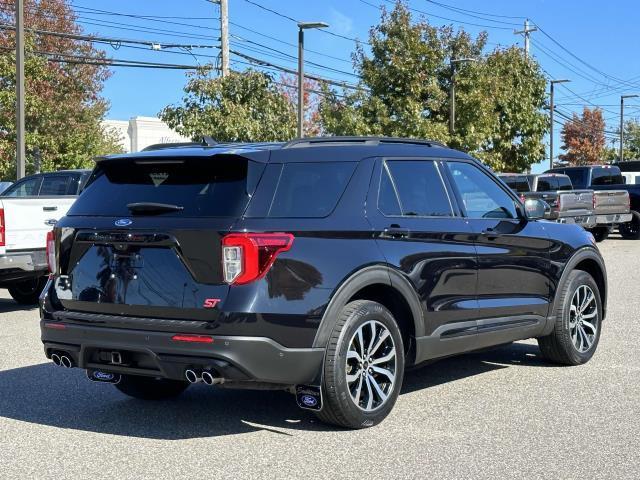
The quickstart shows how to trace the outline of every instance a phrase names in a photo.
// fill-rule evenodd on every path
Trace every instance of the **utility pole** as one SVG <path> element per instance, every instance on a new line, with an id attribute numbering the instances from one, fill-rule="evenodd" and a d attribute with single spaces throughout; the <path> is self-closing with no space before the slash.
<path id="1" fill-rule="evenodd" d="M 529 58 L 529 47 L 530 33 L 538 30 L 537 27 L 529 27 L 529 21 L 527 18 L 524 23 L 524 29 L 519 31 L 514 30 L 514 34 L 519 35 L 524 35 L 524 44 L 525 58 Z"/>
<path id="2" fill-rule="evenodd" d="M 621 163 L 624 159 L 624 152 L 623 154 L 624 146 L 624 98 L 635 98 L 640 96 L 637 94 L 632 94 L 630 95 L 621 95 L 620 106 L 620 137 L 619 156 L 619 160 Z"/>
<path id="3" fill-rule="evenodd" d="M 455 131 L 455 116 L 456 112 L 455 105 L 455 94 L 456 72 L 455 65 L 458 63 L 462 63 L 476 61 L 478 60 L 474 58 L 460 58 L 458 59 L 450 59 L 451 77 L 449 95 L 449 131 L 450 135 L 453 135 Z"/>
<path id="4" fill-rule="evenodd" d="M 220 4 L 220 19 L 221 41 L 221 69 L 222 77 L 229 75 L 229 38 L 228 15 L 228 0 L 219 0 Z"/>
<path id="5" fill-rule="evenodd" d="M 550 83 L 550 129 L 549 166 L 550 170 L 554 168 L 554 164 L 553 160 L 554 156 L 554 85 L 557 83 L 561 83 L 570 82 L 570 80 L 564 79 L 558 80 L 551 80 Z"/>
<path id="6" fill-rule="evenodd" d="M 303 138 L 304 134 L 304 113 L 305 109 L 304 94 L 304 29 L 327 28 L 329 25 L 323 22 L 299 22 L 298 25 L 299 30 L 298 35 L 298 81 L 297 124 L 297 134 L 298 138 Z"/>
<path id="7" fill-rule="evenodd" d="M 24 0 L 15 0 L 16 42 L 16 179 L 19 180 L 25 176 L 25 90 L 24 65 Z"/>

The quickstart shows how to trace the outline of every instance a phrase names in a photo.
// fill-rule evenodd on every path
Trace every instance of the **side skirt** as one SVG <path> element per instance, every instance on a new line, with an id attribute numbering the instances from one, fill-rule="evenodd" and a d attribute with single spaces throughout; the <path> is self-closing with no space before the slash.
<path id="1" fill-rule="evenodd" d="M 432 335 L 416 338 L 416 364 L 429 360 L 458 354 L 539 336 L 544 332 L 548 320 L 544 317 L 533 315 L 522 315 L 524 316 L 494 318 L 468 322 L 459 322 L 443 325 L 434 331 Z"/>

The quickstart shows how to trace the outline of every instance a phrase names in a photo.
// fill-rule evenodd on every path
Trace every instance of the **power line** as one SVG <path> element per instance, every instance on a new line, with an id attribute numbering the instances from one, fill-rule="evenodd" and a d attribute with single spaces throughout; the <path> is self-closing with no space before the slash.
<path id="1" fill-rule="evenodd" d="M 254 1 L 250 0 L 244 0 L 245 2 L 255 6 L 263 10 L 271 13 L 285 19 L 296 23 L 298 25 L 299 21 L 292 17 L 260 4 Z M 366 42 L 362 41 L 358 39 L 339 34 L 327 29 L 318 29 L 318 31 L 335 37 L 366 45 L 370 45 Z"/>
<path id="2" fill-rule="evenodd" d="M 519 19 L 523 20 L 527 18 L 522 16 L 513 16 L 494 14 L 465 9 L 448 5 L 434 1 L 430 0 L 425 0 L 428 2 L 446 9 L 460 12 L 461 13 L 465 12 L 468 14 L 474 14 L 499 18 Z"/>

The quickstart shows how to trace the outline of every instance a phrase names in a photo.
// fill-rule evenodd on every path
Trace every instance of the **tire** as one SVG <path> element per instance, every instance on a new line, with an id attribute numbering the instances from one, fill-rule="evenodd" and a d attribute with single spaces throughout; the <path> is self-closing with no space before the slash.
<path id="1" fill-rule="evenodd" d="M 600 242 L 604 241 L 609 235 L 609 228 L 607 227 L 597 227 L 590 230 L 590 231 L 594 237 L 595 241 L 599 243 Z"/>
<path id="2" fill-rule="evenodd" d="M 371 427 L 381 422 L 392 410 L 401 389 L 404 371 L 404 348 L 401 332 L 392 314 L 383 305 L 367 300 L 358 300 L 347 304 L 339 315 L 328 343 L 324 362 L 323 389 L 324 404 L 322 410 L 316 414 L 321 421 L 338 426 L 355 429 Z M 376 364 L 368 365 L 369 360 L 375 360 Z M 354 353 L 361 358 L 363 362 L 354 356 Z M 373 355 L 369 350 L 373 344 Z M 352 382 L 347 377 L 348 373 L 352 378 Z M 376 387 L 384 396 L 379 395 Z M 360 387 L 360 395 L 356 394 Z M 373 336 L 375 343 L 370 341 Z M 357 398 L 360 406 L 356 405 Z"/>
<path id="3" fill-rule="evenodd" d="M 582 365 L 591 359 L 599 343 L 602 323 L 602 304 L 598 287 L 592 276 L 586 272 L 574 269 L 569 275 L 567 280 L 560 290 L 554 315 L 556 319 L 554 329 L 550 335 L 538 339 L 539 346 L 544 358 L 554 363 L 569 365 Z M 585 298 L 589 298 L 589 290 L 595 298 L 585 305 L 581 317 L 576 318 L 572 304 L 580 305 Z M 579 328 L 584 332 L 584 336 L 580 335 Z"/>
<path id="4" fill-rule="evenodd" d="M 632 221 L 625 223 L 619 225 L 618 229 L 621 235 L 624 239 L 633 240 L 640 240 L 640 213 L 635 211 L 631 211 L 632 217 Z"/>
<path id="5" fill-rule="evenodd" d="M 141 376 L 126 375 L 122 375 L 120 382 L 114 385 L 118 390 L 123 393 L 134 398 L 145 400 L 161 400 L 173 398 L 179 396 L 190 384 L 185 381 L 180 381 Z"/>
<path id="6" fill-rule="evenodd" d="M 40 277 L 18 282 L 9 287 L 8 288 L 9 293 L 16 302 L 23 305 L 33 305 L 38 304 L 40 295 L 45 286 L 47 281 L 47 277 Z"/>

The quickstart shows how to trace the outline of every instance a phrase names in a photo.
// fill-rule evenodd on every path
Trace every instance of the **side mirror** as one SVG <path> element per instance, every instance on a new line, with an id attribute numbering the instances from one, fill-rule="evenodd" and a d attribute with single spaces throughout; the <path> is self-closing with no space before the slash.
<path id="1" fill-rule="evenodd" d="M 524 204 L 525 208 L 526 217 L 531 220 L 538 219 L 543 219 L 550 211 L 550 206 L 545 202 L 539 199 L 533 199 L 529 198 L 531 199 L 526 199 Z"/>

